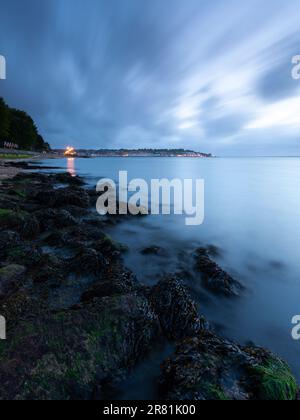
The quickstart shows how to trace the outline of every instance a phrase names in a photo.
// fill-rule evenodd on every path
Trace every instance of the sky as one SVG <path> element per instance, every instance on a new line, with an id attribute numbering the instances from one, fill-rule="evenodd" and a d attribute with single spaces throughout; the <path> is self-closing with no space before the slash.
<path id="1" fill-rule="evenodd" d="M 71 144 L 78 148 L 187 148 L 223 156 L 300 155 L 300 81 L 292 78 L 292 57 L 300 54 L 300 0 L 244 1 L 234 0 L 0 0 L 0 54 L 6 58 L 8 79 L 0 81 L 0 93 L 9 105 L 26 110 L 35 120 L 42 135 L 54 148 L 61 148 Z"/>

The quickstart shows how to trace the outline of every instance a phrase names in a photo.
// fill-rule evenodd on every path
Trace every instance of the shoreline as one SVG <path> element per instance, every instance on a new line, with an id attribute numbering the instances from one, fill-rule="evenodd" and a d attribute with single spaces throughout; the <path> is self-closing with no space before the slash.
<path id="1" fill-rule="evenodd" d="M 23 168 L 19 168 L 15 165 L 9 165 L 10 163 L 14 164 L 19 163 L 25 162 L 24 163 L 36 160 L 47 159 L 54 159 L 58 157 L 52 154 L 34 154 L 27 157 L 17 158 L 0 158 L 0 183 L 6 179 L 10 179 L 14 177 L 18 174 L 25 171 L 24 170 Z M 7 153 L 7 151 L 6 150 L 6 154 L 17 155 L 22 154 L 22 152 L 18 153 Z M 1 155 L 2 154 L 0 150 L 0 157 Z"/>
<path id="2" fill-rule="evenodd" d="M 73 177 L 68 173 L 48 174 L 26 172 L 6 181 L 0 189 L 0 302 L 9 328 L 7 341 L 1 341 L 0 380 L 7 384 L 0 394 L 0 399 L 106 399 L 111 389 L 117 390 L 141 360 L 147 363 L 158 343 L 169 343 L 177 350 L 168 357 L 162 356 L 161 369 L 153 386 L 161 400 L 215 400 L 234 399 L 265 400 L 295 400 L 298 389 L 290 369 L 281 359 L 269 351 L 252 345 L 244 347 L 217 335 L 197 308 L 180 274 L 169 274 L 157 279 L 157 284 L 150 288 L 139 282 L 134 273 L 125 267 L 123 257 L 126 247 L 110 239 L 105 232 L 107 228 L 123 222 L 124 218 L 119 216 L 99 216 L 95 211 L 96 193 L 94 189 L 86 186 L 83 178 Z M 203 277 L 204 284 L 213 296 L 220 293 L 229 298 L 238 298 L 237 283 L 213 261 L 208 249 L 195 250 L 195 267 Z M 238 371 L 238 377 L 233 385 L 226 380 L 228 374 L 236 376 Z M 142 251 L 149 254 L 160 250 L 148 248 Z M 190 356 L 187 364 L 186 354 Z"/>

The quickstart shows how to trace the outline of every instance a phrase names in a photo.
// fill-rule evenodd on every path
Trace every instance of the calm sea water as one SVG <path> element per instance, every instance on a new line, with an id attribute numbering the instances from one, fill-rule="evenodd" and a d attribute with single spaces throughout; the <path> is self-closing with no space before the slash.
<path id="1" fill-rule="evenodd" d="M 43 161 L 48 165 L 54 165 L 86 177 L 92 186 L 100 177 L 108 177 L 117 180 L 119 170 L 127 170 L 130 178 L 143 178 L 148 181 L 152 178 L 201 178 L 205 180 L 205 220 L 203 225 L 195 227 L 185 227 L 183 216 L 150 216 L 127 221 L 112 229 L 110 235 L 129 246 L 130 250 L 126 257 L 126 263 L 145 284 L 156 284 L 159 275 L 168 272 L 182 271 L 191 272 L 193 261 L 190 255 L 198 246 L 215 245 L 222 251 L 216 259 L 219 264 L 246 286 L 246 293 L 239 299 L 221 299 L 206 293 L 202 288 L 199 280 L 196 276 L 187 277 L 187 284 L 202 311 L 220 333 L 243 344 L 250 342 L 267 347 L 287 360 L 300 382 L 300 342 L 293 341 L 291 334 L 291 318 L 300 312 L 300 158 L 232 158 L 216 159 L 162 158 L 98 158 L 86 159 Z M 144 247 L 154 245 L 163 247 L 168 252 L 163 256 L 143 256 L 139 251 Z"/>

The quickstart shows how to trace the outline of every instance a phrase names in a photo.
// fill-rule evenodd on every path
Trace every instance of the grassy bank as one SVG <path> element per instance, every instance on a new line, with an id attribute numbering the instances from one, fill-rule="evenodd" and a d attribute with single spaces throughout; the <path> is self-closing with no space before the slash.
<path id="1" fill-rule="evenodd" d="M 1 154 L 0 152 L 0 159 L 3 160 L 21 159 L 26 159 L 31 157 L 31 155 L 23 154 Z"/>

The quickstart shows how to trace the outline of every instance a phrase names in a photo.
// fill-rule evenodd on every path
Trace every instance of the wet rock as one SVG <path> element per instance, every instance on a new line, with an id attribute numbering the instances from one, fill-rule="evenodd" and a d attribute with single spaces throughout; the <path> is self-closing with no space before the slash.
<path id="1" fill-rule="evenodd" d="M 13 265 L 8 265 L 0 269 L 0 299 L 3 299 L 7 294 L 11 292 L 17 287 L 18 287 L 24 278 L 25 273 L 27 269 L 23 266 L 15 264 L 11 264 Z"/>
<path id="2" fill-rule="evenodd" d="M 198 312 L 195 304 L 191 299 L 181 281 L 175 277 L 171 276 L 167 276 L 156 285 L 153 289 L 150 296 L 150 301 L 159 318 L 161 326 L 165 335 L 170 339 L 175 340 L 179 340 L 185 337 L 193 336 L 199 332 L 204 328 L 208 328 L 204 319 L 198 316 Z"/>
<path id="3" fill-rule="evenodd" d="M 221 257 L 223 253 L 221 249 L 218 246 L 214 245 L 208 245 L 207 247 L 207 251 L 210 256 L 215 257 Z"/>
<path id="4" fill-rule="evenodd" d="M 94 249 L 82 249 L 75 257 L 70 260 L 69 270 L 80 274 L 88 274 L 88 273 L 97 275 L 101 273 L 106 263 L 105 259 L 102 254 L 101 254 Z"/>
<path id="5" fill-rule="evenodd" d="M 70 206 L 74 206 L 82 208 L 87 208 L 90 206 L 90 202 L 89 197 L 85 190 L 76 186 L 70 187 L 63 188 L 56 190 L 52 187 L 38 192 L 35 197 L 35 201 L 44 206 L 46 206 L 49 208 L 61 207 Z"/>
<path id="6" fill-rule="evenodd" d="M 35 284 L 40 283 L 46 284 L 50 289 L 54 285 L 59 285 L 63 280 L 65 272 L 65 267 L 61 261 L 54 255 L 48 254 L 44 254 L 40 256 L 39 266 L 32 266 L 30 272 L 32 279 Z"/>
<path id="7" fill-rule="evenodd" d="M 116 257 L 120 256 L 121 254 L 128 251 L 128 247 L 118 242 L 113 240 L 113 239 L 106 235 L 104 235 L 104 237 L 98 241 L 96 242 L 95 247 L 98 251 L 102 253 L 103 255 L 108 256 L 108 255 Z"/>
<path id="8" fill-rule="evenodd" d="M 62 207 L 66 206 L 71 205 L 82 208 L 88 208 L 90 205 L 90 201 L 89 196 L 85 190 L 81 188 L 66 188 L 59 190 L 56 192 L 56 196 L 55 207 Z"/>
<path id="9" fill-rule="evenodd" d="M 23 241 L 19 244 L 14 247 L 10 248 L 7 253 L 9 262 L 24 265 L 28 269 L 34 269 L 35 267 L 39 267 L 42 262 L 43 254 L 39 248 L 29 243 Z"/>
<path id="10" fill-rule="evenodd" d="M 81 218 L 85 216 L 86 216 L 86 209 L 84 208 L 72 205 L 66 205 L 65 207 L 64 205 L 64 210 L 68 211 L 74 218 Z"/>
<path id="11" fill-rule="evenodd" d="M 234 279 L 227 273 L 216 263 L 212 261 L 207 250 L 203 248 L 199 248 L 195 253 L 195 257 L 196 263 L 195 267 L 197 271 L 201 272 L 203 276 L 202 280 L 205 287 L 213 293 L 228 296 L 239 296 L 243 289 L 243 285 Z"/>
<path id="12" fill-rule="evenodd" d="M 152 246 L 144 248 L 141 250 L 141 254 L 147 256 L 147 255 L 162 256 L 166 256 L 167 254 L 166 250 L 160 247 L 156 246 Z"/>
<path id="13" fill-rule="evenodd" d="M 32 216 L 27 218 L 24 222 L 22 229 L 22 237 L 26 239 L 33 239 L 37 237 L 37 236 L 40 232 L 40 225 L 36 217 L 32 215 Z"/>
<path id="14" fill-rule="evenodd" d="M 40 191 L 36 194 L 34 198 L 36 202 L 43 206 L 46 206 L 50 208 L 53 207 L 56 203 L 56 201 L 57 197 L 54 189 L 52 188 L 49 190 L 43 191 L 45 190 Z"/>
<path id="15" fill-rule="evenodd" d="M 42 231 L 47 231 L 52 230 L 58 228 L 64 228 L 72 226 L 78 225 L 78 221 L 66 210 L 60 209 L 43 209 L 35 212 L 35 216 L 39 222 Z"/>
<path id="16" fill-rule="evenodd" d="M 253 347 L 245 348 L 220 338 L 208 331 L 203 331 L 197 336 L 186 340 L 179 344 L 173 357 L 168 360 L 163 364 L 160 384 L 161 398 L 175 400 L 296 400 L 297 385 L 288 366 L 277 357 L 263 349 Z"/>
<path id="17" fill-rule="evenodd" d="M 9 191 L 8 191 L 5 193 L 2 192 L 0 196 L 0 218 L 1 216 L 1 212 L 5 211 L 3 210 L 5 209 L 12 210 L 16 211 L 18 207 L 19 203 L 19 201 L 18 197 L 11 197 L 13 196 L 9 195 Z"/>
<path id="18" fill-rule="evenodd" d="M 99 196 L 99 194 L 96 189 L 96 186 L 95 188 L 89 189 L 86 190 L 87 194 L 89 195 L 90 199 L 91 206 L 96 206 L 97 200 Z"/>
<path id="19" fill-rule="evenodd" d="M 99 299 L 71 311 L 65 311 L 55 314 L 42 314 L 33 321 L 20 322 L 13 334 L 16 338 L 13 345 L 2 346 L 1 359 L 4 363 L 0 368 L 0 382 L 7 385 L 0 390 L 1 399 L 41 400 L 57 400 L 92 399 L 95 394 L 95 389 L 99 389 L 102 385 L 122 376 L 139 360 L 149 352 L 157 340 L 160 330 L 158 320 L 146 299 L 138 294 L 133 293 L 129 295 Z M 5 363 L 10 360 L 14 360 L 13 364 Z"/>
<path id="20" fill-rule="evenodd" d="M 8 230 L 3 230 L 5 231 L 1 231 L 0 238 L 0 251 L 2 251 L 13 247 L 17 245 L 20 241 L 20 235 L 16 232 Z"/>
<path id="21" fill-rule="evenodd" d="M 53 181 L 59 183 L 63 184 L 67 184 L 76 186 L 80 186 L 84 185 L 84 182 L 80 177 L 76 176 L 72 176 L 71 174 L 67 173 L 57 173 L 59 174 L 52 175 L 52 177 Z"/>
<path id="22" fill-rule="evenodd" d="M 13 230 L 17 230 L 15 231 L 20 232 L 24 224 L 28 217 L 28 214 L 24 212 L 16 210 L 2 209 L 0 209 L 0 229 Z"/>
<path id="23" fill-rule="evenodd" d="M 144 289 L 142 287 L 135 277 L 132 272 L 126 269 L 119 263 L 115 263 L 113 267 L 109 266 L 106 271 L 103 275 L 100 281 L 93 284 L 82 296 L 81 301 L 86 302 L 90 301 L 96 298 L 129 294 L 135 291 L 142 290 Z"/>

